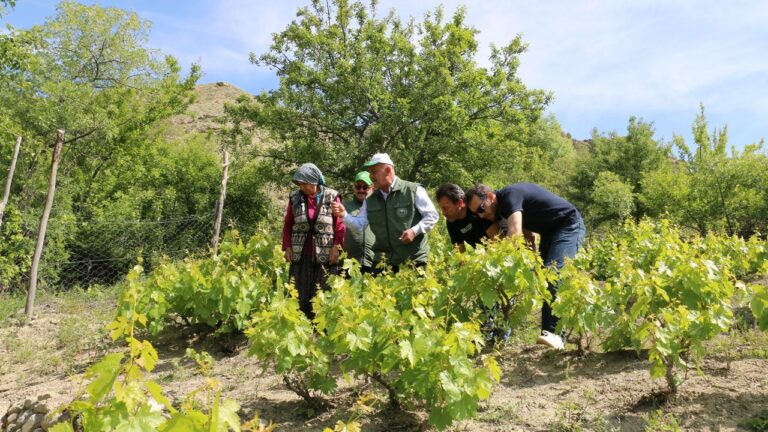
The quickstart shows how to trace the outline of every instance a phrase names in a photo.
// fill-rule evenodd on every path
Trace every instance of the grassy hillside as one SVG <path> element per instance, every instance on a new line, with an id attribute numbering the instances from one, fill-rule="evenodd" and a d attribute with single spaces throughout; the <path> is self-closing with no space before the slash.
<path id="1" fill-rule="evenodd" d="M 224 126 L 218 119 L 224 114 L 224 105 L 228 103 L 235 103 L 240 96 L 248 94 L 243 90 L 226 82 L 199 84 L 195 90 L 196 99 L 190 106 L 185 114 L 177 115 L 166 120 L 163 125 L 163 133 L 170 141 L 182 140 L 192 135 L 202 134 L 211 137 Z"/>

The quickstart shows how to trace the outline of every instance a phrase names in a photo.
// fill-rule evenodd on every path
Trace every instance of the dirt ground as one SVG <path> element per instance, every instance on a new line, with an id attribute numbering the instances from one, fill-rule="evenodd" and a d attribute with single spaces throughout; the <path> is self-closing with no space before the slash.
<path id="1" fill-rule="evenodd" d="M 666 385 L 663 380 L 651 380 L 643 352 L 591 353 L 579 358 L 574 351 L 555 352 L 528 343 L 529 334 L 520 334 L 497 354 L 504 376 L 489 401 L 483 403 L 476 419 L 455 423 L 449 431 L 643 431 L 649 430 L 724 431 L 745 430 L 738 424 L 768 409 L 768 336 L 763 332 L 749 329 L 720 337 L 709 344 L 709 354 L 702 365 L 701 374 L 690 370 L 676 398 L 667 400 L 662 395 Z M 202 383 L 202 378 L 193 374 L 191 361 L 183 357 L 187 346 L 209 351 L 217 360 L 213 376 L 221 380 L 224 396 L 239 401 L 242 419 L 250 419 L 256 414 L 273 422 L 277 430 L 298 431 L 318 431 L 341 420 L 357 419 L 366 431 L 408 431 L 425 429 L 426 412 L 420 410 L 394 411 L 385 406 L 383 393 L 374 386 L 359 382 L 340 382 L 340 392 L 332 401 L 336 407 L 317 413 L 283 385 L 281 378 L 270 371 L 264 372 L 256 360 L 247 356 L 246 342 L 242 337 L 220 340 L 193 334 L 188 330 L 173 329 L 154 341 L 160 360 L 153 376 L 167 391 L 171 399 L 178 401 Z M 0 324 L 0 416 L 11 405 L 42 394 L 51 394 L 52 406 L 68 402 L 84 385 L 82 374 L 87 366 L 115 347 L 101 328 L 109 320 L 113 310 L 110 298 L 65 299 L 50 298 L 37 307 L 37 318 L 25 324 L 21 319 L 11 317 Z M 368 410 L 359 409 L 355 403 L 361 393 L 381 397 L 381 403 Z"/>

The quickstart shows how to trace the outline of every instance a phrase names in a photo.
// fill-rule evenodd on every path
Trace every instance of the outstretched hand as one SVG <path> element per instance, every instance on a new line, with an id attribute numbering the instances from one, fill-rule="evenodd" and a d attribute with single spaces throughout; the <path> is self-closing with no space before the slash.
<path id="1" fill-rule="evenodd" d="M 347 213 L 342 203 L 338 202 L 333 202 L 332 204 L 331 202 L 331 207 L 333 216 L 339 218 L 343 218 Z"/>

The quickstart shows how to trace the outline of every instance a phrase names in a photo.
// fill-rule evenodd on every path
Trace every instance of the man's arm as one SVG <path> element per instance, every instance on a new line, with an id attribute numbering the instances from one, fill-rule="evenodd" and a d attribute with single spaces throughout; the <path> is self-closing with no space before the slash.
<path id="1" fill-rule="evenodd" d="M 536 251 L 536 234 L 526 229 L 523 229 L 523 235 L 525 239 L 526 243 L 531 250 Z"/>
<path id="2" fill-rule="evenodd" d="M 516 211 L 511 214 L 507 219 L 507 237 L 512 237 L 516 236 L 523 235 L 523 228 L 522 211 Z"/>
<path id="3" fill-rule="evenodd" d="M 516 211 L 507 218 L 507 237 L 523 236 L 528 247 L 535 251 L 535 237 L 534 233 L 523 228 L 523 217 L 521 211 Z"/>
<path id="4" fill-rule="evenodd" d="M 415 207 L 421 216 L 421 220 L 411 228 L 411 229 L 416 237 L 420 234 L 429 232 L 439 220 L 439 215 L 433 203 L 429 197 L 426 191 L 422 186 L 418 186 L 416 192 Z"/>
<path id="5" fill-rule="evenodd" d="M 489 226 L 485 231 L 486 236 L 491 239 L 495 238 L 500 235 L 501 231 L 501 228 L 499 222 L 495 222 Z"/>
<path id="6" fill-rule="evenodd" d="M 342 203 L 333 203 L 332 206 L 334 216 L 342 218 L 345 225 L 355 231 L 359 233 L 363 232 L 368 224 L 367 213 L 367 202 L 363 202 L 361 207 L 357 216 L 352 216 L 347 212 Z"/>

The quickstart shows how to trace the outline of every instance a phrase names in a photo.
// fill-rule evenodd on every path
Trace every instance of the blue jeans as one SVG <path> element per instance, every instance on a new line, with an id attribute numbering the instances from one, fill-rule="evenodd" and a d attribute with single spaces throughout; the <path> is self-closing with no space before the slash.
<path id="1" fill-rule="evenodd" d="M 577 213 L 577 220 L 570 224 L 559 228 L 547 235 L 541 235 L 539 250 L 545 266 L 555 265 L 558 274 L 564 263 L 565 258 L 574 258 L 585 239 L 586 229 L 581 216 Z M 545 303 L 542 308 L 542 314 L 541 329 L 554 333 L 556 329 L 558 321 L 558 317 L 554 316 L 549 303 Z M 556 299 L 557 285 L 549 284 L 548 289 L 552 297 L 552 302 Z"/>

